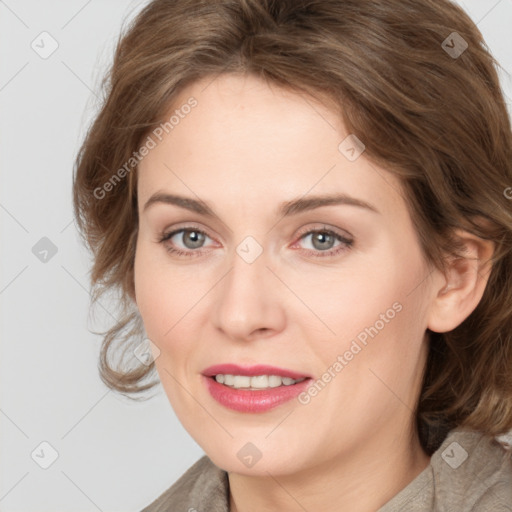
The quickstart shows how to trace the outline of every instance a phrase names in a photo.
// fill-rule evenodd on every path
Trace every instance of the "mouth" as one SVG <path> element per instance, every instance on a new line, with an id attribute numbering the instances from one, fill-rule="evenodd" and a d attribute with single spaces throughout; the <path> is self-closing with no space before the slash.
<path id="1" fill-rule="evenodd" d="M 219 403 L 227 408 L 241 412 L 249 412 L 253 413 L 264 412 L 291 400 L 303 391 L 309 384 L 312 379 L 311 376 L 289 370 L 266 365 L 261 365 L 246 367 L 230 364 L 210 366 L 202 373 L 207 388 L 213 398 Z"/>

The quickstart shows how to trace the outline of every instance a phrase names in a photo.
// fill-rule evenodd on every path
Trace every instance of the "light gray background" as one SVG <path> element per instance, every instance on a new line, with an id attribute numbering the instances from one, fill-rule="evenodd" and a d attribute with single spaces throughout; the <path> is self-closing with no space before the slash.
<path id="1" fill-rule="evenodd" d="M 76 234 L 71 207 L 71 186 L 73 161 L 83 136 L 99 105 L 100 80 L 111 59 L 119 31 L 147 1 L 107 0 L 55 0 L 42 2 L 34 0 L 0 0 L 0 144 L 2 183 L 0 190 L 1 262 L 0 287 L 1 340 L 0 425 L 1 431 L 0 510 L 4 512 L 53 511 L 139 511 L 175 481 L 203 453 L 177 420 L 160 386 L 157 395 L 147 402 L 135 403 L 106 389 L 97 375 L 97 357 L 100 339 L 87 330 L 103 328 L 105 317 L 94 322 L 89 313 L 88 279 L 89 259 Z M 499 72 L 512 114 L 512 0 L 466 0 L 460 3 L 477 23 L 490 48 L 506 72 Z M 30 456 L 43 440 L 49 442 L 60 455 L 48 469 L 42 469 Z M 44 60 L 30 47 L 33 40 L 46 30 L 60 45 L 52 55 Z M 32 253 L 32 247 L 43 237 L 48 237 L 57 248 L 57 253 L 44 264 Z"/>

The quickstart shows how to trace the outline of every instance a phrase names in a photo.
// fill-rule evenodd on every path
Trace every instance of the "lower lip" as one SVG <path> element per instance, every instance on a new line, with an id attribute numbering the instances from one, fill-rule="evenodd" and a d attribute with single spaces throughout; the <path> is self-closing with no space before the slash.
<path id="1" fill-rule="evenodd" d="M 282 385 L 278 387 L 259 390 L 236 389 L 224 385 L 217 382 L 214 378 L 203 376 L 206 385 L 212 397 L 222 405 L 230 409 L 241 412 L 254 413 L 258 413 L 265 412 L 295 398 L 308 387 L 311 379 L 307 378 L 301 382 L 288 386 Z"/>

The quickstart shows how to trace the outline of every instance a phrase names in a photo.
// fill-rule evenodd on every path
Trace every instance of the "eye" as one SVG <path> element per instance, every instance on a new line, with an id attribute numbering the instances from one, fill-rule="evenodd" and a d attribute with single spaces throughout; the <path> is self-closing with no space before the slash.
<path id="1" fill-rule="evenodd" d="M 306 240 L 309 236 L 312 249 L 307 250 L 308 253 L 314 257 L 332 257 L 350 249 L 353 245 L 353 239 L 348 238 L 326 227 L 322 229 L 310 230 L 302 234 L 299 240 Z M 335 241 L 339 242 L 338 246 L 334 246 Z"/>
<path id="2" fill-rule="evenodd" d="M 207 238 L 212 240 L 204 231 L 192 226 L 187 226 L 172 231 L 168 233 L 161 233 L 158 241 L 163 244 L 168 252 L 179 256 L 190 257 L 201 256 L 205 251 L 201 250 Z M 324 229 L 311 229 L 301 234 L 299 240 L 306 240 L 309 236 L 312 249 L 306 249 L 306 252 L 313 257 L 332 257 L 350 249 L 353 245 L 354 241 L 324 226 Z M 180 249 L 179 240 L 184 247 Z M 333 245 L 338 241 L 338 245 Z"/>
<path id="3" fill-rule="evenodd" d="M 194 227 L 185 227 L 167 233 L 163 233 L 159 238 L 159 242 L 163 244 L 168 252 L 182 256 L 191 257 L 201 255 L 204 251 L 199 250 L 202 246 L 207 238 L 211 238 L 203 231 Z M 184 245 L 184 250 L 179 247 L 176 247 L 178 240 Z M 173 242 L 171 244 L 167 242 Z"/>

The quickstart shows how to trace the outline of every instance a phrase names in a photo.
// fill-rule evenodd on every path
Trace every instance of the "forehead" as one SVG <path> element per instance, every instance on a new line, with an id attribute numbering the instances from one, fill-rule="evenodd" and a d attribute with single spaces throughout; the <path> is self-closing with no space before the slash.
<path id="1" fill-rule="evenodd" d="M 363 152 L 359 158 L 347 158 L 345 151 L 353 145 L 356 157 L 361 148 L 351 134 L 346 131 L 336 110 L 307 95 L 291 91 L 249 75 L 226 74 L 197 81 L 182 90 L 165 116 L 165 120 L 173 119 L 172 128 L 163 131 L 154 149 L 144 158 L 139 167 L 139 199 L 144 200 L 159 189 L 196 195 L 207 200 L 212 197 L 215 203 L 231 204 L 235 201 L 245 208 L 247 202 L 257 203 L 292 199 L 309 193 L 318 194 L 341 192 L 357 196 L 381 207 L 380 211 L 398 206 L 401 193 L 399 182 L 395 177 L 366 159 Z M 184 108 L 192 97 L 196 105 L 192 108 Z"/>

